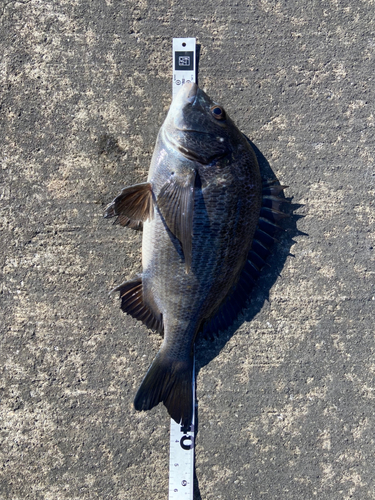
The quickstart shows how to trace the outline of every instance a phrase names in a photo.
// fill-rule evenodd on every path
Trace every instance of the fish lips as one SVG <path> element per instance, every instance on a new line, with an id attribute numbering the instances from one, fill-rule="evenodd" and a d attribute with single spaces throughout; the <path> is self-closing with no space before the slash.
<path id="1" fill-rule="evenodd" d="M 196 101 L 198 94 L 200 90 L 196 83 L 192 82 L 188 82 L 190 83 L 185 83 L 179 91 L 174 98 L 172 102 L 171 109 L 179 110 L 188 103 L 192 104 Z"/>

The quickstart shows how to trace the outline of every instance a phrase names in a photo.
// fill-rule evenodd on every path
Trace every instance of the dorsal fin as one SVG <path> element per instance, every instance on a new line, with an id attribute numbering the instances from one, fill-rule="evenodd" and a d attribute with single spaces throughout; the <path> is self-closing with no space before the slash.
<path id="1" fill-rule="evenodd" d="M 202 332 L 204 337 L 214 338 L 214 335 L 218 335 L 219 331 L 223 331 L 231 326 L 248 301 L 251 292 L 256 283 L 259 272 L 253 266 L 251 261 L 247 260 L 245 265 L 241 273 L 239 280 L 229 293 L 227 297 L 216 313 L 213 318 L 206 322 L 203 326 Z"/>
<path id="2" fill-rule="evenodd" d="M 289 201 L 277 196 L 287 186 L 281 186 L 271 181 L 263 183 L 263 196 L 258 225 L 254 235 L 251 247 L 247 257 L 247 260 L 237 283 L 228 294 L 226 298 L 212 318 L 203 325 L 202 331 L 204 337 L 214 338 L 214 335 L 218 335 L 219 330 L 225 330 L 231 326 L 239 314 L 246 305 L 249 299 L 250 294 L 271 251 L 272 246 L 275 241 L 274 235 L 281 228 L 275 222 L 289 215 L 279 211 L 281 204 Z"/>
<path id="3" fill-rule="evenodd" d="M 185 175 L 183 179 L 176 176 L 171 178 L 162 188 L 157 198 L 157 205 L 171 233 L 178 238 L 181 243 L 184 255 L 186 273 L 190 270 L 192 258 L 192 238 L 193 226 L 194 204 L 194 187 L 196 174 L 194 170 L 190 170 L 190 175 Z"/>
<path id="4" fill-rule="evenodd" d="M 143 291 L 142 277 L 139 276 L 131 280 L 125 282 L 113 289 L 110 293 L 120 291 L 121 307 L 122 310 L 136 319 L 141 321 L 149 328 L 157 331 L 162 334 L 164 330 L 162 318 L 162 314 L 154 308 L 144 302 Z"/>
<path id="5" fill-rule="evenodd" d="M 151 183 L 146 182 L 124 188 L 121 192 L 106 208 L 104 216 L 105 218 L 118 217 L 116 221 L 119 225 L 130 227 L 133 229 L 141 229 L 144 221 L 152 218 L 153 212 L 153 207 L 152 188 Z"/>

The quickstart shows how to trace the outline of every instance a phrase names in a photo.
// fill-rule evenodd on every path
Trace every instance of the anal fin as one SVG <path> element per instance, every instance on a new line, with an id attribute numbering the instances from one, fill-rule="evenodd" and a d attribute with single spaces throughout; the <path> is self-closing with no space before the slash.
<path id="1" fill-rule="evenodd" d="M 138 276 L 132 280 L 123 283 L 112 290 L 111 292 L 120 292 L 121 304 L 121 308 L 122 310 L 136 319 L 141 321 L 149 328 L 157 331 L 162 334 L 164 330 L 163 326 L 162 315 L 161 313 L 156 311 L 144 302 L 143 291 L 142 277 Z"/>

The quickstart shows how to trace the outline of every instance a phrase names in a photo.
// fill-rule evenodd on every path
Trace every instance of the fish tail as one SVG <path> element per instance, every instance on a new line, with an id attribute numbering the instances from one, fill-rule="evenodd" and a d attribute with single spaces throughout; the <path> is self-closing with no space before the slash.
<path id="1" fill-rule="evenodd" d="M 139 411 L 148 410 L 159 404 L 159 402 L 163 402 L 166 407 L 171 418 L 180 424 L 187 427 L 192 423 L 193 403 L 192 375 L 193 367 L 193 356 L 186 360 L 178 360 L 171 358 L 162 351 L 159 351 L 148 371 L 135 397 L 134 404 L 135 409 Z"/>

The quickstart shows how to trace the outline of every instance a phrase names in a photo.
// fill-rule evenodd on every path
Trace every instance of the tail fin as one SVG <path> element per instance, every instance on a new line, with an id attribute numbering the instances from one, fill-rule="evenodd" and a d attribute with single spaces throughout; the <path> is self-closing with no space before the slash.
<path id="1" fill-rule="evenodd" d="M 135 397 L 134 404 L 135 409 L 139 411 L 144 410 L 148 410 L 156 406 L 159 402 L 163 402 L 167 409 L 170 416 L 178 423 L 187 427 L 191 424 L 192 420 L 193 406 L 192 372 L 193 368 L 193 355 L 188 359 L 183 361 L 172 359 L 161 351 L 159 351 L 148 371 Z"/>

